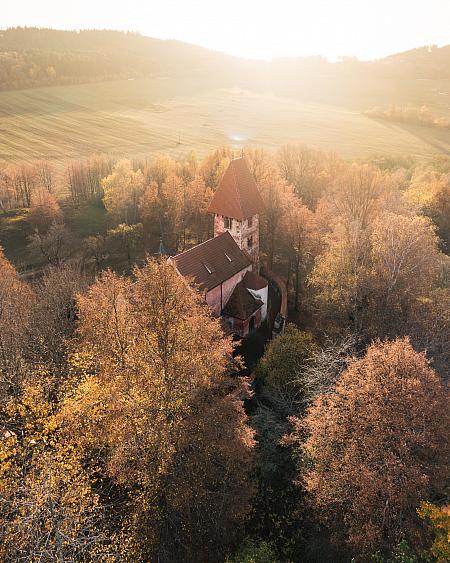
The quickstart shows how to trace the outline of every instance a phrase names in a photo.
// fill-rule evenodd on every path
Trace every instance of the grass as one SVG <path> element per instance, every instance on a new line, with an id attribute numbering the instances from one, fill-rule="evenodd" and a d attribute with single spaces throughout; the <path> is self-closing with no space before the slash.
<path id="1" fill-rule="evenodd" d="M 101 201 L 95 201 L 78 206 L 64 206 L 64 212 L 65 222 L 70 232 L 75 236 L 81 239 L 88 236 L 100 234 L 105 235 L 107 230 L 107 216 L 106 211 Z"/>
<path id="2" fill-rule="evenodd" d="M 4 249 L 5 255 L 9 260 L 13 261 L 15 265 L 19 270 L 32 269 L 37 266 L 40 266 L 42 261 L 39 256 L 31 256 L 28 248 L 29 238 L 33 233 L 32 225 L 27 220 L 28 209 L 16 209 L 8 212 L 0 214 L 0 245 Z"/>
<path id="3" fill-rule="evenodd" d="M 118 157 L 149 156 L 159 153 L 182 154 L 194 149 L 201 155 L 223 144 L 229 144 L 238 149 L 247 145 L 274 148 L 286 142 L 299 141 L 335 150 L 344 156 L 361 157 L 373 154 L 411 155 L 428 158 L 438 153 L 450 154 L 450 133 L 431 128 L 382 122 L 363 115 L 363 111 L 377 105 L 400 104 L 427 105 L 434 114 L 450 117 L 450 81 L 386 80 L 361 81 L 337 79 L 317 80 L 312 84 L 307 80 L 288 95 L 287 91 L 274 93 L 263 86 L 253 86 L 243 78 L 238 79 L 239 87 L 232 87 L 236 82 L 229 78 L 191 76 L 180 78 L 156 78 L 6 92 L 0 92 L 0 161 L 21 162 L 44 158 L 58 163 L 96 153 L 104 153 Z"/>

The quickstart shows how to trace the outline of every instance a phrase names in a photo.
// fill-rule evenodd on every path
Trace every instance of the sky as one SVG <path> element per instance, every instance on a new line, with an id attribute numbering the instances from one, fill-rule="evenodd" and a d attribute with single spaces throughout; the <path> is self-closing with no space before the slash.
<path id="1" fill-rule="evenodd" d="M 435 44 L 439 45 L 450 44 L 450 0 L 205 0 L 0 0 L 0 28 L 16 26 L 33 26 L 66 29 L 98 28 L 136 31 L 152 37 L 181 40 L 242 57 L 265 59 L 286 56 L 322 55 L 333 61 L 342 56 L 355 56 L 361 59 L 373 59 L 420 46 Z"/>

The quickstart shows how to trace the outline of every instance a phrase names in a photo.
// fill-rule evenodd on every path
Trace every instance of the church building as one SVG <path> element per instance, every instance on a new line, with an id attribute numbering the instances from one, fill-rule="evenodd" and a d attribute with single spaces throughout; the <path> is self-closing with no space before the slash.
<path id="1" fill-rule="evenodd" d="M 268 282 L 259 275 L 259 216 L 265 209 L 255 181 L 243 156 L 231 161 L 209 205 L 208 212 L 214 213 L 214 237 L 192 248 L 169 259 L 179 274 L 187 278 L 197 285 L 215 315 L 223 317 L 233 332 L 242 337 L 247 336 L 253 329 L 258 328 L 267 315 L 268 295 Z"/>

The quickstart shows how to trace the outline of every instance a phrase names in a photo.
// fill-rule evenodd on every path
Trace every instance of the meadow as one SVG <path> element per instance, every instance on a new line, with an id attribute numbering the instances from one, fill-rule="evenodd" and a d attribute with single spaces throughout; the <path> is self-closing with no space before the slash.
<path id="1" fill-rule="evenodd" d="M 238 149 L 244 146 L 256 146 L 274 149 L 285 143 L 297 141 L 334 150 L 345 157 L 363 157 L 374 154 L 409 155 L 427 159 L 438 153 L 450 154 L 450 133 L 426 127 L 384 122 L 363 115 L 363 111 L 375 106 L 386 106 L 392 103 L 418 106 L 425 104 L 437 115 L 450 117 L 450 81 L 419 80 L 367 79 L 300 77 L 292 88 L 274 89 L 266 77 L 231 76 L 189 73 L 185 76 L 159 76 L 152 78 L 0 92 L 0 162 L 19 162 L 46 159 L 59 163 L 97 153 L 120 157 L 140 157 L 163 153 L 175 155 L 194 150 L 203 155 L 218 146 L 226 144 Z"/>

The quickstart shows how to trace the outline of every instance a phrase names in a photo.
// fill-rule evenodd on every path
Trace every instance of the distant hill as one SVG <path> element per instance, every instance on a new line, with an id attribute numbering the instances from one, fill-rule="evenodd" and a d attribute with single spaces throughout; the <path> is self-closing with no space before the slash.
<path id="1" fill-rule="evenodd" d="M 375 68 L 384 75 L 391 77 L 404 77 L 422 79 L 426 78 L 431 79 L 443 79 L 450 78 L 450 45 L 439 47 L 435 46 L 427 47 L 422 47 L 393 55 L 372 63 Z"/>
<path id="2" fill-rule="evenodd" d="M 213 69 L 218 66 L 226 66 L 233 63 L 233 57 L 197 46 L 176 41 L 155 39 L 133 33 L 103 30 L 66 31 L 34 28 L 13 28 L 0 31 L 0 89 L 4 90 L 99 81 L 146 77 L 159 73 L 189 72 L 195 70 Z"/>
<path id="3" fill-rule="evenodd" d="M 359 78 L 367 74 L 388 78 L 422 78 L 441 79 L 450 78 L 450 46 L 440 47 L 424 47 L 401 53 L 376 61 L 362 62 L 352 59 L 347 59 L 337 63 L 330 63 L 319 57 L 277 59 L 269 63 L 258 61 L 246 61 L 201 47 L 172 40 L 162 40 L 142 36 L 136 33 L 101 30 L 68 31 L 32 28 L 13 28 L 0 31 L 0 90 L 22 89 L 41 86 L 62 85 L 146 77 L 162 74 L 189 73 L 195 71 L 239 71 L 243 68 L 253 76 L 263 77 L 267 84 L 278 85 L 295 81 L 298 76 L 320 77 L 331 76 Z"/>

